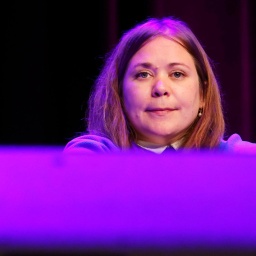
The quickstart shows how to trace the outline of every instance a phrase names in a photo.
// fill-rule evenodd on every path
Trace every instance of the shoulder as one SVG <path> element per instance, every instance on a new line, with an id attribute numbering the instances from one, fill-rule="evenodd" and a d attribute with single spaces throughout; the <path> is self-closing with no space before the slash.
<path id="1" fill-rule="evenodd" d="M 237 153 L 256 154 L 256 143 L 249 142 L 247 141 L 243 141 L 239 135 L 237 134 L 232 134 L 227 140 L 223 140 L 220 142 L 219 149 L 223 150 L 224 151 L 228 151 Z"/>
<path id="2" fill-rule="evenodd" d="M 68 142 L 64 149 L 64 152 L 71 153 L 98 153 L 117 152 L 121 150 L 109 139 L 105 137 L 97 135 L 93 135 L 87 134 L 86 135 L 82 135 L 75 138 Z"/>

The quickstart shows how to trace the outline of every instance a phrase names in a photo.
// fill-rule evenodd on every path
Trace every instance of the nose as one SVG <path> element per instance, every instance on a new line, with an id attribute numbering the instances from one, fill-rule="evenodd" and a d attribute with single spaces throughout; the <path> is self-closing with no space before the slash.
<path id="1" fill-rule="evenodd" d="M 155 84 L 152 89 L 152 96 L 154 97 L 169 96 L 170 94 L 170 90 L 169 86 L 166 85 L 162 80 L 158 80 Z"/>

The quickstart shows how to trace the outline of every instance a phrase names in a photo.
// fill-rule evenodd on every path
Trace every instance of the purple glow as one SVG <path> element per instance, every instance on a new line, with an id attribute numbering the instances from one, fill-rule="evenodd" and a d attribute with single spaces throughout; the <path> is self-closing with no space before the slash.
<path id="1" fill-rule="evenodd" d="M 220 246 L 252 248 L 256 248 L 256 188 L 255 184 L 256 176 L 256 160 L 254 156 L 243 155 L 195 153 L 171 155 L 167 157 L 139 155 L 120 155 L 70 156 L 62 154 L 62 149 L 53 147 L 45 148 L 20 148 L 16 149 L 0 148 L 0 168 L 1 172 L 0 187 L 0 241 L 6 246 L 59 246 L 98 247 L 116 248 L 124 246 L 129 248 L 142 247 L 174 248 L 180 246 Z"/>

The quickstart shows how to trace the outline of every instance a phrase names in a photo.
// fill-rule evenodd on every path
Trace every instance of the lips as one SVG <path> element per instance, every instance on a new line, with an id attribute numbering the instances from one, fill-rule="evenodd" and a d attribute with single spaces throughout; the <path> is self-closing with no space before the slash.
<path id="1" fill-rule="evenodd" d="M 162 116 L 172 112 L 178 109 L 172 108 L 149 108 L 145 110 L 147 111 L 145 112 L 147 112 L 157 115 Z"/>
<path id="2" fill-rule="evenodd" d="M 174 108 L 148 108 L 147 107 L 146 112 L 165 112 L 177 110 Z"/>

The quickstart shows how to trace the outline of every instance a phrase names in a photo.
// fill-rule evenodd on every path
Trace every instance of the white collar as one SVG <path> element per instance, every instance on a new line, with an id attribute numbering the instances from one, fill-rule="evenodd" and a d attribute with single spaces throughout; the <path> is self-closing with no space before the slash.
<path id="1" fill-rule="evenodd" d="M 169 146 L 165 145 L 167 146 L 160 146 L 156 144 L 140 140 L 138 140 L 137 143 L 137 145 L 150 151 L 154 152 L 158 154 L 160 154 Z M 182 141 L 182 140 L 183 139 L 179 140 L 171 144 L 172 147 L 176 150 L 178 149 Z"/>

